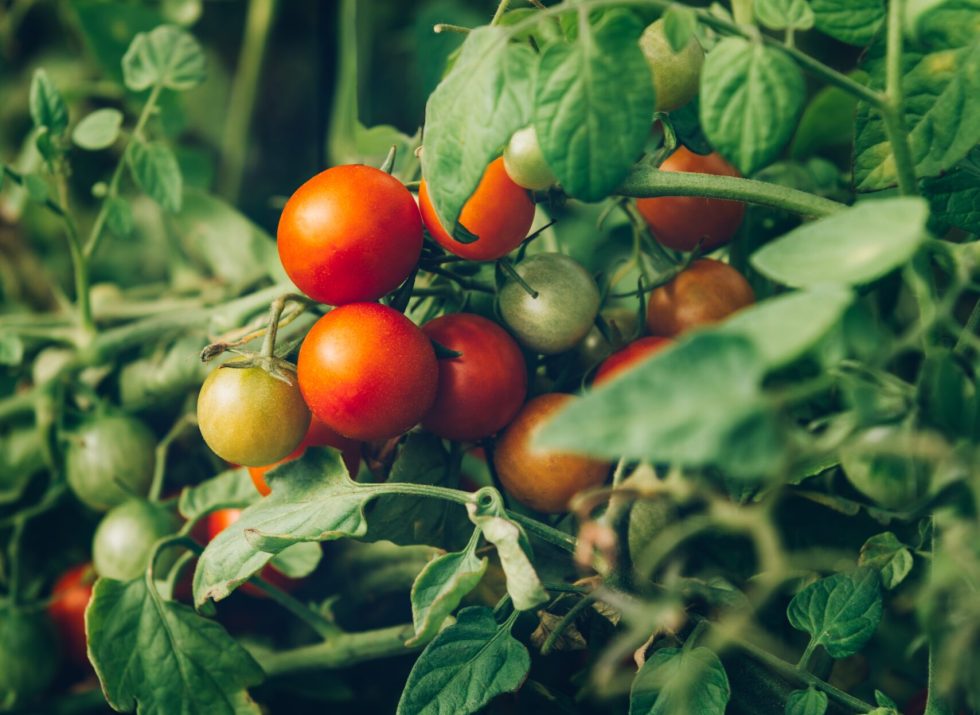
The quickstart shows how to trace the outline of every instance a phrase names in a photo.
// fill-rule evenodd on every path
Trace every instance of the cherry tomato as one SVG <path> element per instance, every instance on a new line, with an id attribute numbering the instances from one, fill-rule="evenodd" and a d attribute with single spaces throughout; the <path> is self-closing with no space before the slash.
<path id="1" fill-rule="evenodd" d="M 386 306 L 374 303 L 356 303 L 335 309 L 318 320 L 306 336 L 298 357 L 298 378 L 303 395 L 316 417 L 341 435 L 361 441 L 384 439 L 399 435 L 418 423 L 434 402 L 438 381 L 438 366 L 431 343 L 417 326 L 402 314 Z"/>
<path id="2" fill-rule="evenodd" d="M 509 423 L 524 402 L 527 388 L 527 373 L 523 355 L 514 340 L 498 324 L 477 315 L 460 313 L 440 317 L 426 324 L 422 329 L 426 336 L 451 350 L 462 353 L 459 357 L 439 359 L 439 383 L 435 402 L 422 421 L 423 427 L 441 437 L 461 441 L 472 441 L 491 435 Z"/>
<path id="3" fill-rule="evenodd" d="M 529 126 L 514 133 L 504 151 L 503 158 L 505 168 L 508 175 L 513 182 L 526 189 L 541 191 L 549 188 L 557 183 L 557 179 L 545 160 L 534 127 Z"/>
<path id="4" fill-rule="evenodd" d="M 93 564 L 99 576 L 125 581 L 134 579 L 144 574 L 154 545 L 159 539 L 175 532 L 180 522 L 169 509 L 161 505 L 138 499 L 133 499 L 111 509 L 97 526 L 93 541 Z M 176 556 L 175 549 L 169 549 L 156 564 L 156 572 L 163 573 Z"/>
<path id="5" fill-rule="evenodd" d="M 701 72 L 704 61 L 704 53 L 696 37 L 691 37 L 686 46 L 678 52 L 674 52 L 665 34 L 663 18 L 648 25 L 640 39 L 640 46 L 650 68 L 655 93 L 656 111 L 669 112 L 679 108 L 691 101 L 698 92 Z"/>
<path id="6" fill-rule="evenodd" d="M 664 197 L 637 199 L 637 207 L 659 242 L 667 247 L 680 251 L 692 251 L 701 240 L 702 251 L 710 251 L 730 241 L 741 223 L 745 208 L 743 202 L 690 196 L 668 196 Z M 715 152 L 705 156 L 693 153 L 682 145 L 659 167 L 664 171 L 708 174 L 720 176 L 741 177 L 740 173 Z"/>
<path id="7" fill-rule="evenodd" d="M 661 337 L 654 336 L 641 338 L 631 343 L 605 360 L 599 367 L 594 377 L 593 384 L 598 385 L 628 370 L 654 353 L 670 344 L 671 340 Z"/>
<path id="8" fill-rule="evenodd" d="M 532 448 L 531 444 L 537 429 L 555 414 L 577 398 L 571 395 L 559 393 L 549 393 L 530 400 L 498 439 L 493 457 L 494 464 L 502 485 L 511 496 L 524 505 L 541 512 L 554 513 L 566 510 L 570 499 L 577 493 L 585 489 L 600 486 L 605 480 L 610 467 L 608 463 L 582 456 Z"/>
<path id="9" fill-rule="evenodd" d="M 281 215 L 277 236 L 280 259 L 289 277 L 302 291 L 315 300 L 332 305 L 374 300 L 390 292 L 405 280 L 418 261 L 423 243 L 422 224 L 417 206 L 410 192 L 396 179 L 376 168 L 360 165 L 346 165 L 327 169 L 306 182 L 290 197 Z"/>
<path id="10" fill-rule="evenodd" d="M 505 169 L 503 158 L 499 158 L 490 163 L 474 193 L 465 204 L 459 218 L 461 224 L 479 239 L 470 243 L 457 242 L 444 228 L 431 202 L 426 182 L 422 180 L 419 190 L 419 206 L 426 229 L 441 246 L 452 254 L 471 260 L 482 261 L 498 259 L 513 250 L 523 242 L 534 219 L 535 207 L 527 192 L 511 180 Z"/>
<path id="11" fill-rule="evenodd" d="M 92 564 L 80 564 L 66 571 L 55 583 L 52 590 L 52 598 L 48 607 L 48 613 L 60 637 L 63 653 L 70 662 L 78 666 L 88 667 L 84 613 L 91 598 L 95 576 Z"/>
<path id="12" fill-rule="evenodd" d="M 274 376 L 260 367 L 233 367 L 237 362 L 233 361 L 211 372 L 200 389 L 197 406 L 197 415 L 201 433 L 208 446 L 225 461 L 248 466 L 265 466 L 283 458 L 297 447 L 305 434 L 310 422 L 310 412 L 303 399 L 296 376 L 286 374 L 292 384 Z"/>
<path id="13" fill-rule="evenodd" d="M 272 464 L 259 467 L 248 467 L 249 474 L 257 490 L 264 496 L 272 493 L 265 480 L 265 476 L 268 471 L 285 462 L 301 457 L 309 446 L 328 446 L 341 450 L 344 463 L 351 475 L 356 475 L 360 465 L 360 443 L 340 435 L 318 420 L 313 417 L 305 436 L 296 449 L 280 460 Z"/>
<path id="14" fill-rule="evenodd" d="M 69 437 L 65 464 L 67 481 L 72 490 L 81 501 L 95 510 L 104 511 L 134 496 L 145 496 L 150 486 L 154 472 L 156 439 L 152 431 L 138 419 L 121 414 L 100 416 L 86 422 L 82 427 Z"/>
<path id="15" fill-rule="evenodd" d="M 719 321 L 738 310 L 754 302 L 754 293 L 750 285 L 740 273 L 729 265 L 716 260 L 706 258 L 698 260 L 668 283 L 653 290 L 649 298 L 647 313 L 647 325 L 651 333 L 659 336 L 674 337 L 690 329 Z"/>
<path id="16" fill-rule="evenodd" d="M 36 611 L 17 610 L 11 605 L 5 603 L 0 606 L 0 696 L 0 707 L 5 711 L 21 704 L 27 703 L 46 691 L 58 670 L 58 644 L 54 628 L 45 613 Z M 32 708 L 29 712 L 43 712 Z"/>
<path id="17" fill-rule="evenodd" d="M 581 265 L 568 256 L 556 253 L 543 253 L 529 257 L 516 266 L 517 273 L 538 294 L 535 298 L 513 279 L 509 281 L 500 289 L 498 297 L 501 316 L 521 344 L 538 353 L 555 354 L 568 350 L 583 340 L 594 323 L 600 303 L 600 294 L 594 279 Z"/>
<path id="18" fill-rule="evenodd" d="M 206 530 L 208 543 L 212 540 L 222 531 L 238 521 L 241 515 L 241 509 L 220 509 L 209 514 L 206 518 Z M 303 579 L 293 579 L 283 574 L 269 563 L 260 571 L 260 576 L 267 581 L 288 592 L 294 590 L 302 583 Z M 242 591 L 259 598 L 267 598 L 266 594 L 260 589 L 252 584 L 247 583 L 242 586 Z"/>

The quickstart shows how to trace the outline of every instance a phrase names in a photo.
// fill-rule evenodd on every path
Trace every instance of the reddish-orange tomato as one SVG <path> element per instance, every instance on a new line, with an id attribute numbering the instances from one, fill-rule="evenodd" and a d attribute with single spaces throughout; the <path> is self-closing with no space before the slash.
<path id="1" fill-rule="evenodd" d="M 527 374 L 523 356 L 515 341 L 500 326 L 478 315 L 459 313 L 439 317 L 426 324 L 422 329 L 426 336 L 451 350 L 462 353 L 459 357 L 439 359 L 439 381 L 436 399 L 431 409 L 422 420 L 423 427 L 441 437 L 460 441 L 481 439 L 496 432 L 508 424 L 521 407 L 526 396 Z"/>
<path id="2" fill-rule="evenodd" d="M 418 423 L 434 402 L 438 381 L 438 366 L 431 342 L 416 325 L 396 310 L 377 303 L 356 303 L 337 308 L 319 319 L 309 331 L 300 350 L 297 365 L 298 380 L 302 394 L 314 415 L 337 433 L 352 439 L 364 441 L 390 438 L 399 435 Z"/>
<path id="3" fill-rule="evenodd" d="M 63 652 L 69 662 L 78 666 L 88 667 L 87 647 L 84 614 L 92 595 L 93 585 L 96 576 L 91 564 L 86 563 L 70 568 L 55 583 L 52 592 L 52 599 L 48 606 L 48 612 L 59 634 Z"/>
<path id="4" fill-rule="evenodd" d="M 313 417 L 305 436 L 296 449 L 281 460 L 269 465 L 258 467 L 248 467 L 249 474 L 257 490 L 264 496 L 272 492 L 265 480 L 265 476 L 268 471 L 281 464 L 301 457 L 309 446 L 331 446 L 341 451 L 344 462 L 350 475 L 356 475 L 360 465 L 360 442 L 346 438 L 332 430 L 326 425 Z"/>
<path id="5" fill-rule="evenodd" d="M 559 393 L 548 393 L 529 401 L 497 441 L 493 459 L 496 470 L 504 489 L 515 499 L 526 506 L 541 512 L 554 513 L 566 510 L 570 499 L 577 493 L 585 489 L 600 486 L 605 480 L 610 467 L 608 463 L 582 456 L 532 448 L 531 444 L 537 429 L 571 401 L 578 399 L 571 395 Z"/>
<path id="6" fill-rule="evenodd" d="M 425 227 L 435 240 L 450 253 L 469 260 L 482 261 L 498 259 L 513 250 L 523 242 L 534 219 L 535 207 L 527 191 L 512 181 L 505 170 L 502 157 L 490 163 L 474 193 L 465 204 L 459 218 L 460 223 L 470 232 L 480 238 L 472 243 L 457 242 L 443 227 L 430 200 L 426 181 L 422 181 L 419 188 L 419 206 Z"/>
<path id="7" fill-rule="evenodd" d="M 220 509 L 209 514 L 206 518 L 207 541 L 211 541 L 222 531 L 238 521 L 241 515 L 241 509 Z M 267 581 L 287 592 L 295 590 L 302 583 L 304 579 L 293 579 L 283 574 L 270 564 L 261 569 L 260 576 Z M 254 585 L 247 583 L 241 587 L 244 592 L 260 598 L 267 598 L 266 594 Z"/>
<path id="8" fill-rule="evenodd" d="M 753 303 L 755 298 L 752 288 L 743 276 L 728 264 L 708 258 L 698 260 L 668 283 L 653 290 L 649 298 L 647 313 L 647 326 L 653 335 L 673 337 L 693 328 L 719 321 L 738 310 Z"/>
<path id="9" fill-rule="evenodd" d="M 315 300 L 332 305 L 375 300 L 395 289 L 410 273 L 419 259 L 423 238 L 420 214 L 411 193 L 395 178 L 376 168 L 360 165 L 346 165 L 328 169 L 308 180 L 291 196 L 282 212 L 277 233 L 279 255 L 286 272 L 299 289 Z"/>
<path id="10" fill-rule="evenodd" d="M 668 339 L 657 336 L 641 338 L 632 342 L 622 349 L 610 356 L 600 364 L 593 380 L 593 385 L 598 385 L 627 370 L 672 342 Z"/>
<path id="11" fill-rule="evenodd" d="M 668 196 L 655 198 L 637 199 L 637 206 L 658 241 L 667 247 L 680 251 L 693 251 L 700 240 L 703 251 L 710 251 L 730 241 L 741 223 L 745 208 L 743 202 L 688 196 Z M 660 166 L 662 171 L 697 173 L 736 177 L 742 176 L 739 172 L 716 153 L 705 155 L 696 154 L 681 146 Z"/>

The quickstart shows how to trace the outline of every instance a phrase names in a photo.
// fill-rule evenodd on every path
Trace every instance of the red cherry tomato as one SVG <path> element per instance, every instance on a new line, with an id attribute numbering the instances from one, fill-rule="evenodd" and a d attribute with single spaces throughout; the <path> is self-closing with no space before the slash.
<path id="1" fill-rule="evenodd" d="M 360 463 L 360 443 L 337 434 L 326 425 L 314 418 L 311 422 L 306 434 L 298 447 L 284 458 L 272 464 L 259 467 L 249 467 L 248 471 L 257 490 L 264 496 L 268 495 L 271 491 L 265 480 L 266 473 L 273 468 L 285 462 L 301 457 L 309 446 L 331 446 L 341 451 L 344 463 L 351 475 L 357 475 Z"/>
<path id="2" fill-rule="evenodd" d="M 52 599 L 48 606 L 48 612 L 58 632 L 62 645 L 62 651 L 70 663 L 78 666 L 89 667 L 87 652 L 84 614 L 92 595 L 95 574 L 91 564 L 86 563 L 70 568 L 55 583 L 52 592 Z"/>
<path id="3" fill-rule="evenodd" d="M 389 438 L 399 435 L 418 423 L 434 402 L 438 381 L 438 367 L 431 341 L 407 317 L 389 307 L 374 303 L 358 303 L 337 308 L 319 319 L 306 336 L 299 354 L 297 366 L 300 389 L 313 414 L 333 430 L 349 438 L 364 441 Z"/>
<path id="4" fill-rule="evenodd" d="M 311 298 L 332 305 L 377 299 L 395 289 L 410 273 L 419 259 L 423 238 L 421 220 L 417 206 L 410 192 L 396 179 L 376 168 L 360 165 L 347 165 L 332 168 L 318 174 L 305 183 L 290 197 L 281 215 L 277 234 L 280 259 L 291 280 Z"/>
<path id="5" fill-rule="evenodd" d="M 461 313 L 441 316 L 427 323 L 422 329 L 426 336 L 451 350 L 462 353 L 460 357 L 439 359 L 439 383 L 435 403 L 422 421 L 423 427 L 441 437 L 461 441 L 470 441 L 489 436 L 508 424 L 523 404 L 527 388 L 527 373 L 523 356 L 517 344 L 506 331 L 491 321 L 477 315 Z"/>
<path id="6" fill-rule="evenodd" d="M 634 341 L 609 357 L 601 363 L 594 377 L 593 384 L 598 385 L 631 368 L 655 352 L 670 344 L 671 340 L 661 337 L 654 336 L 641 338 Z"/>
<path id="7" fill-rule="evenodd" d="M 241 516 L 241 509 L 222 509 L 209 513 L 206 519 L 207 529 L 207 541 L 211 541 L 222 531 L 236 522 Z M 302 583 L 304 579 L 293 579 L 283 574 L 270 564 L 261 569 L 260 576 L 267 581 L 287 592 L 295 590 Z M 266 594 L 260 589 L 252 584 L 247 583 L 242 586 L 242 591 L 259 598 L 267 598 Z"/>
<path id="8" fill-rule="evenodd" d="M 741 223 L 745 208 L 743 202 L 687 196 L 668 196 L 637 200 L 637 207 L 661 244 L 678 251 L 692 251 L 701 240 L 703 251 L 710 251 L 730 241 Z M 741 177 L 740 173 L 716 153 L 704 156 L 696 154 L 681 146 L 659 167 L 664 171 L 698 173 L 722 176 Z"/>
<path id="9" fill-rule="evenodd" d="M 470 243 L 462 243 L 454 239 L 443 227 L 430 199 L 426 182 L 422 180 L 419 190 L 419 206 L 426 229 L 440 245 L 452 254 L 471 260 L 481 261 L 494 260 L 507 254 L 523 242 L 534 219 L 535 207 L 527 191 L 512 181 L 505 170 L 503 158 L 497 158 L 488 166 L 476 190 L 463 207 L 458 221 L 479 239 Z"/>
<path id="10" fill-rule="evenodd" d="M 732 313 L 754 302 L 754 292 L 744 277 L 730 265 L 713 259 L 699 259 L 668 283 L 653 290 L 649 298 L 647 314 L 647 326 L 653 335 L 672 337 L 696 327 L 720 321 Z"/>

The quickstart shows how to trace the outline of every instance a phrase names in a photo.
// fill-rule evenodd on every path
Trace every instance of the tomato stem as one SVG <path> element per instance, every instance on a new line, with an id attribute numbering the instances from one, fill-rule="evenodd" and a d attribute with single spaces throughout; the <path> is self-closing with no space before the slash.
<path id="1" fill-rule="evenodd" d="M 415 631 L 410 623 L 375 630 L 352 633 L 344 633 L 334 636 L 322 643 L 274 653 L 256 651 L 252 653 L 268 677 L 273 677 L 300 671 L 345 668 L 355 664 L 376 659 L 418 652 L 426 646 L 424 642 L 409 647 L 403 642 Z"/>
<path id="2" fill-rule="evenodd" d="M 913 195 L 917 194 L 915 166 L 911 151 L 908 132 L 905 122 L 904 108 L 902 59 L 904 0 L 892 0 L 888 5 L 888 12 L 886 46 L 886 100 L 878 109 L 882 115 L 887 136 L 892 149 L 899 190 L 903 195 Z"/>

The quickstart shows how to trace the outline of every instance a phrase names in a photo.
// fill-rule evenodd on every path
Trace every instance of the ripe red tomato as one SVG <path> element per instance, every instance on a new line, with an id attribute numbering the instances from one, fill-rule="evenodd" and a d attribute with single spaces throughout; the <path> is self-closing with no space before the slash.
<path id="1" fill-rule="evenodd" d="M 593 385 L 598 385 L 627 370 L 657 351 L 670 344 L 670 340 L 662 337 L 654 336 L 641 338 L 632 342 L 622 349 L 612 355 L 600 364 L 593 380 Z"/>
<path id="2" fill-rule="evenodd" d="M 269 465 L 257 467 L 248 467 L 249 474 L 257 490 L 264 496 L 268 495 L 271 491 L 265 480 L 266 473 L 273 468 L 285 462 L 301 457 L 309 446 L 331 446 L 341 451 L 344 463 L 351 475 L 357 475 L 360 463 L 360 443 L 337 434 L 326 425 L 314 418 L 311 422 L 306 434 L 297 448 L 281 460 Z"/>
<path id="3" fill-rule="evenodd" d="M 59 635 L 62 646 L 62 651 L 70 663 L 79 666 L 88 667 L 84 613 L 92 595 L 95 574 L 91 564 L 86 563 L 70 568 L 55 582 L 52 591 L 52 599 L 48 606 L 48 613 Z"/>
<path id="4" fill-rule="evenodd" d="M 680 251 L 692 251 L 702 239 L 702 250 L 710 251 L 730 241 L 741 223 L 745 208 L 743 202 L 688 196 L 669 196 L 665 197 L 637 199 L 637 207 L 659 242 L 667 247 Z M 722 176 L 741 177 L 740 173 L 716 153 L 704 156 L 696 154 L 681 146 L 660 166 L 662 171 L 698 173 Z"/>
<path id="5" fill-rule="evenodd" d="M 509 423 L 524 402 L 527 388 L 527 372 L 523 356 L 515 341 L 500 326 L 478 315 L 460 313 L 438 317 L 421 328 L 426 336 L 451 350 L 462 353 L 461 357 L 440 359 L 438 391 L 433 407 L 422 420 L 423 427 L 441 437 L 461 441 L 477 440 L 495 433 Z"/>
<path id="6" fill-rule="evenodd" d="M 582 456 L 532 448 L 531 444 L 537 429 L 576 397 L 567 394 L 549 393 L 529 401 L 497 441 L 493 459 L 500 480 L 507 493 L 524 505 L 541 512 L 554 513 L 566 510 L 570 499 L 577 493 L 585 489 L 600 486 L 605 480 L 610 468 L 608 463 Z"/>
<path id="7" fill-rule="evenodd" d="M 443 227 L 430 199 L 426 182 L 422 180 L 419 190 L 419 206 L 426 229 L 441 246 L 451 253 L 466 259 L 480 261 L 495 260 L 507 254 L 523 242 L 534 219 L 535 206 L 527 192 L 511 180 L 505 169 L 502 157 L 490 163 L 475 191 L 463 207 L 458 221 L 479 239 L 470 243 L 462 243 L 454 239 Z"/>
<path id="8" fill-rule="evenodd" d="M 241 516 L 241 509 L 220 509 L 209 514 L 206 518 L 207 541 L 211 541 L 222 531 L 236 522 Z M 283 574 L 270 564 L 267 564 L 259 574 L 262 578 L 285 591 L 290 592 L 299 587 L 304 579 L 293 579 Z M 242 586 L 242 591 L 259 598 L 267 598 L 266 594 L 260 589 L 252 584 L 247 583 Z"/>
<path id="9" fill-rule="evenodd" d="M 364 441 L 390 438 L 399 435 L 418 423 L 434 402 L 438 381 L 438 366 L 431 342 L 407 317 L 389 307 L 374 303 L 356 303 L 337 308 L 319 319 L 306 336 L 299 354 L 297 367 L 300 390 L 315 416 L 336 432 L 349 438 Z"/>
<path id="10" fill-rule="evenodd" d="M 346 165 L 328 169 L 308 180 L 290 197 L 281 215 L 277 235 L 280 259 L 291 280 L 311 298 L 332 305 L 375 300 L 395 289 L 410 273 L 419 259 L 423 240 L 421 217 L 412 195 L 398 180 L 376 168 L 360 165 Z"/>
<path id="11" fill-rule="evenodd" d="M 653 335 L 672 337 L 698 326 L 717 322 L 738 310 L 754 302 L 754 292 L 744 277 L 728 264 L 708 258 L 698 260 L 668 283 L 653 290 L 649 298 L 647 313 L 647 326 Z"/>

